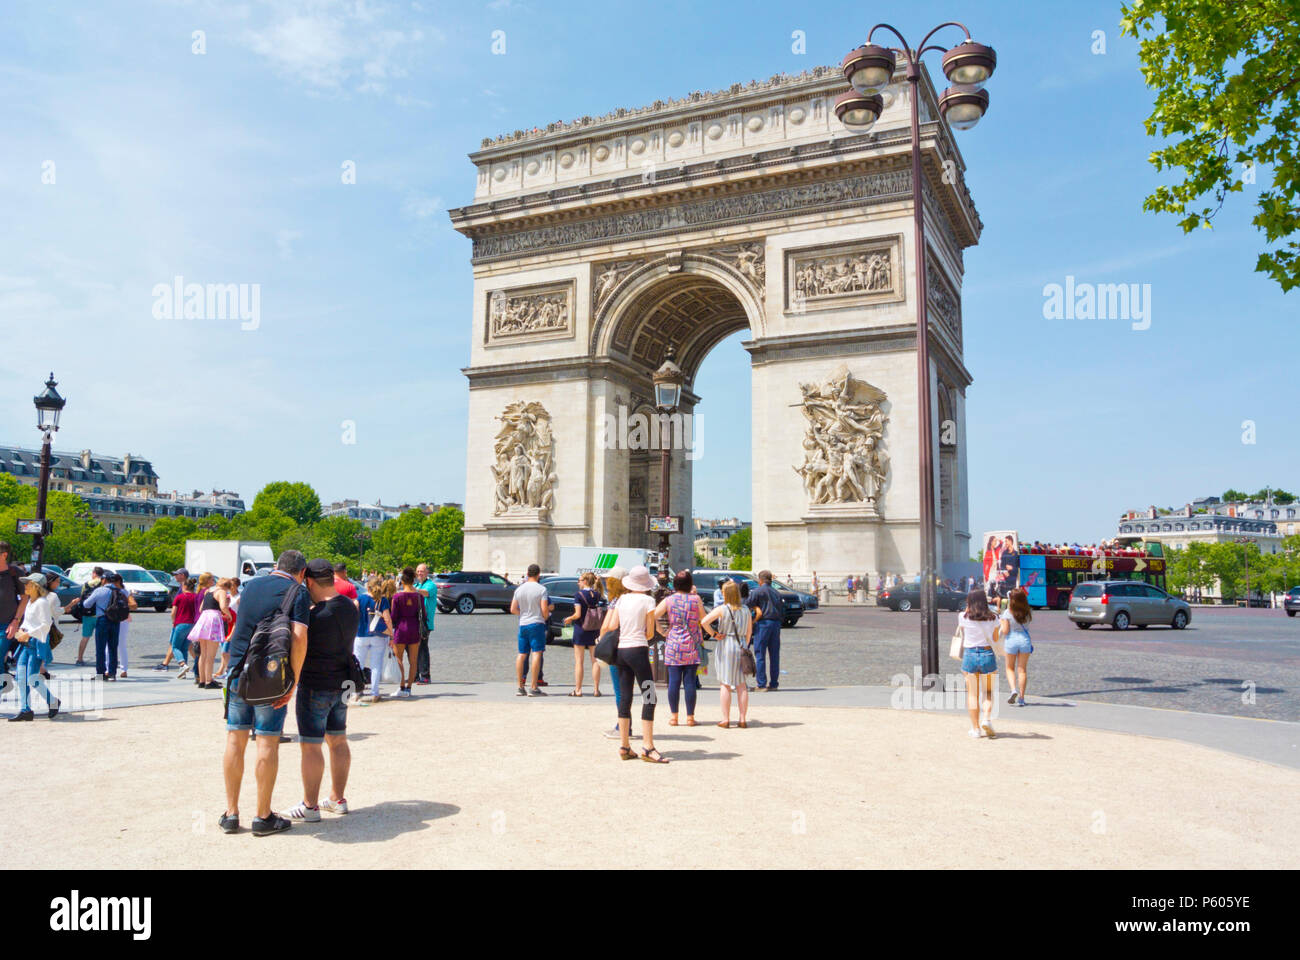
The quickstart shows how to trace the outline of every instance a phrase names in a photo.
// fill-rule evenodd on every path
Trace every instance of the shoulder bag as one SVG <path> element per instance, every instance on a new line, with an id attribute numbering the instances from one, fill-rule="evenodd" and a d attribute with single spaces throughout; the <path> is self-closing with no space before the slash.
<path id="1" fill-rule="evenodd" d="M 738 624 L 736 620 L 736 611 L 727 606 L 726 612 L 733 635 L 739 648 L 739 661 L 742 674 L 746 676 L 756 676 L 756 661 L 752 649 L 739 636 Z"/>
<path id="2" fill-rule="evenodd" d="M 963 653 L 964 631 L 960 617 L 956 630 L 951 639 L 950 646 L 950 658 L 957 660 L 963 660 Z"/>

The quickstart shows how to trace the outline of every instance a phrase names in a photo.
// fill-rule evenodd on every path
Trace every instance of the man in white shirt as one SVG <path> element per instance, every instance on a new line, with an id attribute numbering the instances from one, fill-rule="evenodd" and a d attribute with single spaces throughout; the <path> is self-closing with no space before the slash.
<path id="1" fill-rule="evenodd" d="M 526 581 L 517 588 L 513 596 L 510 609 L 511 613 L 519 616 L 519 623 L 516 664 L 517 696 L 547 696 L 538 686 L 538 672 L 548 633 L 547 622 L 551 611 L 547 590 L 539 583 L 540 567 L 535 563 L 528 567 Z M 527 663 L 529 674 L 529 688 L 525 689 L 524 672 Z"/>
<path id="2" fill-rule="evenodd" d="M 717 586 L 713 594 L 711 607 L 716 607 L 724 602 L 723 595 L 723 587 L 730 582 L 730 578 L 722 577 L 717 581 Z"/>

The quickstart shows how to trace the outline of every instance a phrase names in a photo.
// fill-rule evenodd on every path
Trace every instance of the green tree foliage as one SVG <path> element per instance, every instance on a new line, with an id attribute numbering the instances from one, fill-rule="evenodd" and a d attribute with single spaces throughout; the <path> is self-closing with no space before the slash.
<path id="1" fill-rule="evenodd" d="M 322 509 L 320 498 L 309 483 L 278 481 L 267 484 L 254 499 L 253 506 L 254 510 L 260 505 L 274 508 L 288 517 L 300 526 L 310 526 L 320 521 Z"/>
<path id="2" fill-rule="evenodd" d="M 1133 0 L 1122 8 L 1121 31 L 1140 40 L 1140 58 L 1145 81 L 1156 93 L 1153 112 L 1145 123 L 1147 134 L 1164 142 L 1149 158 L 1157 170 L 1182 169 L 1182 182 L 1159 186 L 1144 202 L 1144 210 L 1177 214 L 1184 232 L 1209 226 L 1229 195 L 1243 191 L 1243 172 L 1255 177 L 1262 166 L 1272 170 L 1272 184 L 1252 187 L 1257 193 L 1254 226 L 1264 234 L 1266 247 L 1257 260 L 1256 271 L 1270 275 L 1286 292 L 1300 284 L 1300 111 L 1300 25 L 1295 0 Z"/>
<path id="3" fill-rule="evenodd" d="M 413 509 L 385 523 L 375 532 L 372 542 L 375 560 L 389 557 L 399 559 L 403 565 L 425 562 L 434 570 L 459 567 L 463 550 L 464 513 L 448 506 L 426 516 L 421 510 Z M 367 549 L 366 567 L 376 566 Z"/>
<path id="4" fill-rule="evenodd" d="M 1243 501 L 1249 499 L 1247 494 L 1234 488 L 1230 488 L 1221 495 L 1221 500 L 1226 502 Z"/>
<path id="5" fill-rule="evenodd" d="M 53 522 L 54 533 L 45 540 L 44 561 L 66 568 L 74 562 L 85 559 L 114 560 L 114 545 L 112 537 L 103 525 L 94 520 L 84 501 L 74 494 L 52 490 L 47 499 L 47 518 Z M 38 493 L 37 488 L 20 484 L 10 475 L 0 473 L 0 538 L 11 543 L 15 562 L 27 564 L 33 546 L 33 537 L 15 534 L 17 519 L 36 519 Z"/>
<path id="6" fill-rule="evenodd" d="M 730 569 L 744 571 L 751 570 L 753 565 L 752 552 L 752 528 L 747 527 L 737 531 L 728 537 L 725 548 L 727 554 L 730 559 Z"/>

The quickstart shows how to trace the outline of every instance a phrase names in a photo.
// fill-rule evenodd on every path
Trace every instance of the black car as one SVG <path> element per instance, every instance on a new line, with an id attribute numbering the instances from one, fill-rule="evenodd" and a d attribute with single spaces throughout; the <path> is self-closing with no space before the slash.
<path id="1" fill-rule="evenodd" d="M 1291 589 L 1286 595 L 1284 601 L 1284 609 L 1289 617 L 1295 617 L 1300 610 L 1300 586 Z"/>
<path id="2" fill-rule="evenodd" d="M 907 611 L 920 608 L 920 583 L 919 579 L 885 589 L 877 595 L 876 605 L 887 607 L 894 611 Z M 940 610 L 959 611 L 966 607 L 967 595 L 949 588 L 942 584 L 937 584 L 935 588 L 936 604 Z"/>
<path id="3" fill-rule="evenodd" d="M 749 572 L 696 569 L 691 574 L 697 592 L 700 596 L 706 610 L 712 610 L 714 593 L 723 578 L 746 584 L 751 592 L 760 584 Z M 806 608 L 800 594 L 786 586 L 774 581 L 773 587 L 781 597 L 784 610 L 783 627 L 793 627 L 801 618 Z"/>

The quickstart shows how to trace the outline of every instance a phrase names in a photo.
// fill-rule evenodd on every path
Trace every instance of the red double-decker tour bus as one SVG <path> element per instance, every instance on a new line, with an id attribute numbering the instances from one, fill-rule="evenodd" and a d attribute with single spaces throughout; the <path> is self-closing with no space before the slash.
<path id="1" fill-rule="evenodd" d="M 1076 583 L 1097 580 L 1137 580 L 1165 589 L 1166 563 L 1161 542 L 1136 538 L 1121 538 L 1106 547 L 1068 547 L 1046 544 L 1026 544 L 1022 541 L 1018 557 L 1012 565 L 1015 569 L 1014 583 L 1027 589 L 1029 604 L 1034 607 L 1064 610 L 1068 608 L 1070 595 Z"/>

